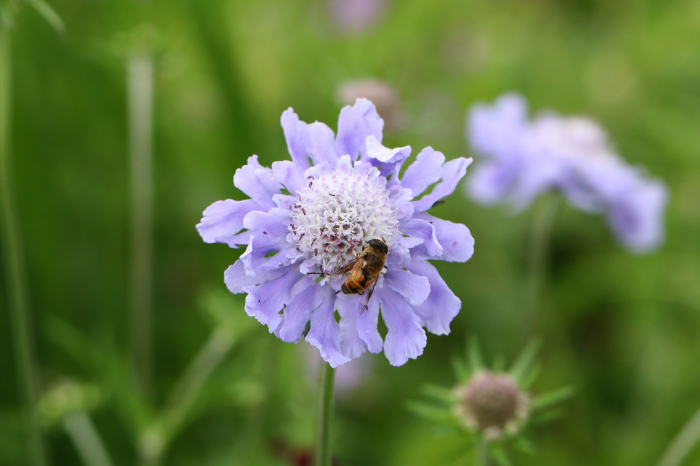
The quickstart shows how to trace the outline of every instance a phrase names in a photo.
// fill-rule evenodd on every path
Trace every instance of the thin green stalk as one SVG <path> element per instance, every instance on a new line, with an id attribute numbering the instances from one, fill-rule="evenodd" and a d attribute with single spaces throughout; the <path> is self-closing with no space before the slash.
<path id="1" fill-rule="evenodd" d="M 214 330 L 207 341 L 181 376 L 168 400 L 162 413 L 154 423 L 152 427 L 143 433 L 139 444 L 140 464 L 144 466 L 160 464 L 163 456 L 167 451 L 169 444 L 180 429 L 196 398 L 205 383 L 224 358 L 228 354 L 234 343 L 234 336 L 228 328 L 220 327 Z"/>
<path id="2" fill-rule="evenodd" d="M 321 395 L 320 402 L 320 420 L 317 451 L 316 454 L 316 466 L 330 466 L 332 461 L 331 440 L 331 427 L 333 415 L 334 383 L 335 370 L 326 363 L 322 363 L 320 379 L 320 391 Z"/>
<path id="3" fill-rule="evenodd" d="M 530 236 L 530 243 L 529 250 L 530 260 L 525 301 L 524 317 L 528 320 L 523 328 L 531 332 L 537 331 L 541 304 L 541 295 L 547 274 L 548 248 L 554 223 L 559 205 L 559 200 L 552 197 L 547 197 L 541 200 L 534 213 Z"/>
<path id="4" fill-rule="evenodd" d="M 474 450 L 475 450 L 475 455 L 474 466 L 490 466 L 491 462 L 490 460 L 489 447 L 488 441 L 484 435 L 480 435 Z"/>
<path id="5" fill-rule="evenodd" d="M 700 410 L 698 410 L 692 418 L 688 422 L 670 444 L 657 464 L 657 466 L 677 466 L 681 465 L 683 461 L 700 439 Z"/>
<path id="6" fill-rule="evenodd" d="M 153 250 L 153 183 L 152 160 L 153 88 L 154 65 L 152 57 L 147 54 L 135 54 L 128 60 L 128 107 L 132 203 L 131 294 L 131 357 L 141 388 L 146 395 L 151 391 L 153 383 L 151 357 L 151 320 L 153 272 L 152 258 Z"/>
<path id="7" fill-rule="evenodd" d="M 10 166 L 10 143 L 12 94 L 11 71 L 11 34 L 6 17 L 1 17 L 0 22 L 0 188 L 1 204 L 3 253 L 5 265 L 6 287 L 9 299 L 9 309 L 12 321 L 16 363 L 19 383 L 25 399 L 29 434 L 28 452 L 32 464 L 42 466 L 47 464 L 36 405 L 39 391 L 34 360 L 34 351 L 23 253 L 19 223 L 11 185 Z"/>
<path id="8" fill-rule="evenodd" d="M 63 421 L 63 425 L 69 436 L 73 442 L 83 462 L 87 466 L 111 466 L 112 463 L 98 433 L 86 412 L 79 411 L 68 416 Z"/>

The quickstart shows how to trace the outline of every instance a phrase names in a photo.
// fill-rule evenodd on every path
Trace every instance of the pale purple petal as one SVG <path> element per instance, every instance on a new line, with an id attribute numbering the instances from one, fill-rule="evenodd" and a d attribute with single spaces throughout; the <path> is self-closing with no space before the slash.
<path id="1" fill-rule="evenodd" d="M 308 342 L 319 349 L 321 356 L 331 367 L 335 368 L 349 361 L 352 359 L 342 354 L 340 346 L 341 330 L 339 324 L 336 322 L 334 313 L 335 309 L 335 295 L 332 289 L 328 285 L 318 289 L 318 293 L 322 296 L 322 304 L 313 311 L 310 321 L 311 323 L 310 330 L 306 338 Z"/>
<path id="2" fill-rule="evenodd" d="M 414 197 L 418 196 L 426 190 L 431 185 L 439 181 L 442 177 L 442 167 L 445 162 L 445 156 L 441 153 L 432 149 L 431 147 L 425 147 L 418 155 L 416 161 L 407 168 L 401 180 L 401 187 L 410 189 Z"/>
<path id="3" fill-rule="evenodd" d="M 431 224 L 435 231 L 435 236 L 442 249 L 442 253 L 439 257 L 440 260 L 452 262 L 466 262 L 471 258 L 474 252 L 474 239 L 469 230 L 465 225 L 443 220 L 426 213 L 420 213 L 415 216 Z"/>
<path id="4" fill-rule="evenodd" d="M 258 203 L 264 209 L 268 209 L 276 205 L 272 200 L 272 195 L 280 193 L 281 185 L 274 177 L 271 169 L 260 166 L 257 160 L 257 156 L 251 156 L 248 160 L 248 164 L 237 170 L 234 176 L 234 185 L 243 192 Z"/>
<path id="5" fill-rule="evenodd" d="M 416 211 L 425 211 L 429 209 L 439 200 L 451 194 L 454 190 L 461 179 L 465 176 L 467 167 L 472 163 L 472 159 L 459 158 L 445 163 L 442 170 L 442 181 L 435 185 L 431 193 L 423 196 L 418 200 L 412 202 Z"/>
<path id="6" fill-rule="evenodd" d="M 333 132 L 327 125 L 317 122 L 308 125 L 309 136 L 307 140 L 307 149 L 316 164 L 325 162 L 332 166 L 336 164 L 338 157 L 334 148 L 334 140 L 335 136 Z"/>
<path id="7" fill-rule="evenodd" d="M 396 268 L 391 268 L 386 272 L 385 279 L 385 285 L 400 294 L 412 305 L 418 305 L 424 302 L 431 292 L 430 284 L 427 278 L 423 276 L 416 275 L 408 271 Z"/>
<path id="8" fill-rule="evenodd" d="M 379 302 L 378 297 L 373 297 L 368 304 L 368 309 L 360 313 L 358 320 L 358 330 L 359 336 L 365 343 L 370 352 L 376 354 L 381 352 L 383 348 L 383 340 L 378 330 Z"/>
<path id="9" fill-rule="evenodd" d="M 430 294 L 425 301 L 418 305 L 414 305 L 413 309 L 416 314 L 421 320 L 421 324 L 425 327 L 432 333 L 439 335 L 449 334 L 450 330 L 449 325 L 461 308 L 461 302 L 457 296 L 450 290 L 433 265 L 426 261 L 413 261 L 409 267 L 410 271 L 416 274 L 427 278 L 430 284 Z"/>
<path id="10" fill-rule="evenodd" d="M 482 156 L 503 160 L 518 156 L 527 127 L 527 103 L 522 97 L 516 94 L 507 94 L 497 99 L 493 106 L 482 104 L 476 104 L 471 108 L 468 118 L 468 137 L 471 147 Z"/>
<path id="11" fill-rule="evenodd" d="M 291 107 L 282 113 L 281 121 L 289 152 L 295 165 L 298 167 L 299 171 L 303 171 L 310 166 L 309 157 L 307 150 L 307 143 L 308 133 L 306 129 L 307 125 L 304 121 L 303 123 Z"/>
<path id="12" fill-rule="evenodd" d="M 289 291 L 293 296 L 284 309 L 283 315 L 280 316 L 281 322 L 275 333 L 282 341 L 296 343 L 302 338 L 304 331 L 313 311 L 317 309 L 323 301 L 323 296 L 319 289 L 315 286 L 314 281 L 310 278 L 306 277 L 294 284 L 294 289 Z"/>
<path id="13" fill-rule="evenodd" d="M 361 300 L 356 296 L 347 296 L 340 294 L 336 297 L 335 306 L 340 316 L 340 326 L 341 332 L 340 345 L 340 349 L 343 354 L 353 359 L 359 357 L 367 348 L 366 343 L 360 338 L 358 330 L 358 324 L 360 313 L 364 310 L 364 306 Z"/>
<path id="14" fill-rule="evenodd" d="M 256 234 L 269 235 L 277 237 L 282 236 L 286 237 L 289 232 L 290 217 L 290 212 L 288 209 L 272 208 L 267 212 L 255 211 L 248 214 L 244 219 L 244 227 L 255 232 Z"/>
<path id="15" fill-rule="evenodd" d="M 481 204 L 490 205 L 502 202 L 512 190 L 517 180 L 518 172 L 510 166 L 506 164 L 498 163 L 484 162 L 473 169 L 466 185 L 467 193 L 472 199 Z"/>
<path id="16" fill-rule="evenodd" d="M 636 253 L 646 253 L 657 248 L 664 240 L 664 217 L 668 196 L 667 187 L 661 182 L 651 182 L 642 185 L 617 198 L 612 204 L 607 214 L 607 218 L 614 233 L 629 250 Z"/>
<path id="17" fill-rule="evenodd" d="M 293 162 L 287 160 L 283 161 L 279 161 L 272 164 L 272 170 L 275 180 L 287 189 L 292 194 L 303 186 L 303 180 L 302 176 L 305 169 L 301 171 L 299 166 Z"/>
<path id="18" fill-rule="evenodd" d="M 381 176 L 388 177 L 399 170 L 404 160 L 410 156 L 411 150 L 410 146 L 392 149 L 387 148 L 380 143 L 374 135 L 369 135 L 366 140 L 366 147 L 368 159 L 373 165 L 379 167 Z M 397 176 L 392 177 L 392 182 L 398 182 Z"/>
<path id="19" fill-rule="evenodd" d="M 338 129 L 335 144 L 336 153 L 340 156 L 347 154 L 355 161 L 360 153 L 365 158 L 366 156 L 365 142 L 368 136 L 373 135 L 381 142 L 382 138 L 382 131 L 384 123 L 377 113 L 374 104 L 368 100 L 363 98 L 358 98 L 353 106 L 346 106 L 341 110 L 338 122 Z"/>
<path id="20" fill-rule="evenodd" d="M 401 229 L 402 233 L 410 238 L 409 244 L 415 243 L 411 250 L 412 256 L 418 254 L 425 255 L 425 258 L 439 258 L 443 253 L 443 249 L 438 240 L 434 226 L 429 221 L 418 218 L 413 218 L 408 221 L 401 224 Z"/>
<path id="21" fill-rule="evenodd" d="M 245 252 L 241 255 L 240 259 L 243 263 L 245 267 L 246 273 L 254 275 L 260 273 L 264 273 L 289 264 L 289 261 L 282 252 L 289 248 L 289 244 L 284 237 L 274 237 L 270 235 L 261 235 L 252 236 Z"/>
<path id="22" fill-rule="evenodd" d="M 381 313 L 388 330 L 384 345 L 384 352 L 391 365 L 400 366 L 404 364 L 410 359 L 414 359 L 421 355 L 427 342 L 425 330 L 420 325 L 420 319 L 413 311 L 410 304 L 399 294 L 387 287 L 375 292 L 381 303 Z"/>
<path id="23" fill-rule="evenodd" d="M 282 316 L 280 312 L 291 300 L 291 293 L 293 288 L 300 280 L 304 280 L 305 276 L 299 273 L 298 269 L 291 267 L 285 269 L 285 273 L 278 278 L 266 281 L 257 286 L 251 286 L 247 287 L 248 296 L 246 298 L 245 310 L 248 315 L 255 318 L 262 324 L 268 326 L 270 333 L 275 332 L 282 322 Z"/>
<path id="24" fill-rule="evenodd" d="M 235 200 L 216 201 L 204 211 L 202 220 L 196 227 L 202 238 L 206 243 L 212 243 L 216 242 L 228 244 L 230 247 L 235 248 L 239 245 L 248 243 L 250 235 L 240 231 L 244 229 L 243 222 L 244 218 L 249 212 L 259 210 L 260 206 L 254 200 L 233 201 Z"/>

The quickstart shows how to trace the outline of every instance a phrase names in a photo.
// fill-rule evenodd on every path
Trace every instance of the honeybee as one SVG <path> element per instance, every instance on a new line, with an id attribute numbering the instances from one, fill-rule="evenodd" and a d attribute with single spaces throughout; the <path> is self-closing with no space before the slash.
<path id="1" fill-rule="evenodd" d="M 373 293 L 382 270 L 388 253 L 388 247 L 383 239 L 371 239 L 364 248 L 360 254 L 351 261 L 333 272 L 327 273 L 328 272 L 313 273 L 332 277 L 343 276 L 343 281 L 340 291 L 347 295 L 360 294 L 366 292 L 364 301 L 365 309 L 368 309 L 368 303 Z"/>

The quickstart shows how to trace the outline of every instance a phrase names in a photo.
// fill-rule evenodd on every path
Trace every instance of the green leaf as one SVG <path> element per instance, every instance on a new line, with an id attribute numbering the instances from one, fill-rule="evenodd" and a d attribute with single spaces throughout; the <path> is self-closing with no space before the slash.
<path id="1" fill-rule="evenodd" d="M 417 416 L 424 419 L 439 423 L 448 424 L 452 423 L 454 419 L 450 411 L 444 408 L 421 402 L 417 402 L 409 402 L 407 408 L 410 411 Z"/>
<path id="2" fill-rule="evenodd" d="M 506 453 L 504 447 L 499 443 L 492 443 L 491 445 L 490 452 L 494 460 L 501 466 L 512 466 L 512 464 Z"/>
<path id="3" fill-rule="evenodd" d="M 458 382 L 463 383 L 469 378 L 470 372 L 462 359 L 456 356 L 453 356 L 451 361 L 456 378 Z"/>
<path id="4" fill-rule="evenodd" d="M 496 372 L 500 372 L 504 371 L 506 363 L 505 362 L 505 358 L 501 355 L 500 355 L 495 358 L 493 365 L 493 371 Z"/>
<path id="5" fill-rule="evenodd" d="M 421 392 L 426 396 L 436 401 L 450 405 L 455 402 L 455 398 L 452 393 L 452 390 L 441 386 L 433 385 L 429 384 L 422 387 Z"/>
<path id="6" fill-rule="evenodd" d="M 545 424 L 559 420 L 564 417 L 564 410 L 559 408 L 550 410 L 544 413 L 539 414 L 533 417 L 530 424 L 536 425 L 540 425 Z"/>
<path id="7" fill-rule="evenodd" d="M 515 446 L 519 449 L 525 453 L 532 455 L 536 455 L 536 449 L 534 445 L 526 438 L 520 436 L 515 439 Z"/>
<path id="8" fill-rule="evenodd" d="M 534 411 L 541 410 L 547 408 L 564 401 L 574 395 L 574 391 L 572 387 L 563 387 L 563 388 L 546 393 L 535 398 L 530 405 L 531 410 Z"/>
<path id="9" fill-rule="evenodd" d="M 541 346 L 541 342 L 537 339 L 530 342 L 521 353 L 509 371 L 511 375 L 519 385 L 524 380 L 525 380 L 535 361 L 535 357 Z"/>
<path id="10" fill-rule="evenodd" d="M 539 375 L 541 368 L 540 364 L 535 364 L 519 385 L 522 390 L 528 390 L 532 386 Z"/>
<path id="11" fill-rule="evenodd" d="M 30 6 L 31 6 L 43 17 L 56 32 L 62 35 L 65 33 L 65 26 L 63 21 L 54 9 L 47 3 L 43 0 L 27 0 Z"/>
<path id="12" fill-rule="evenodd" d="M 472 372 L 474 372 L 484 367 L 483 359 L 481 353 L 478 341 L 476 337 L 472 337 L 469 343 L 467 351 L 467 356 L 470 364 L 470 368 Z"/>

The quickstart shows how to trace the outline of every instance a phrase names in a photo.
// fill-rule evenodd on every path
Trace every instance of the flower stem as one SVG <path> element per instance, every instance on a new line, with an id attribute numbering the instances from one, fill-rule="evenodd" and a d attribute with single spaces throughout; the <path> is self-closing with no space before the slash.
<path id="1" fill-rule="evenodd" d="M 331 427 L 333 411 L 334 383 L 335 370 L 327 364 L 323 363 L 321 371 L 320 380 L 321 403 L 320 408 L 320 420 L 318 442 L 316 457 L 316 466 L 330 466 L 332 461 L 331 442 Z"/>
<path id="2" fill-rule="evenodd" d="M 85 412 L 80 411 L 70 415 L 63 420 L 64 427 L 75 446 L 83 462 L 87 466 L 111 466 L 112 463 L 96 429 L 88 416 Z"/>
<path id="3" fill-rule="evenodd" d="M 698 410 L 688 423 L 683 428 L 668 447 L 656 466 L 678 466 L 682 463 L 684 459 L 700 439 L 700 410 Z"/>
<path id="4" fill-rule="evenodd" d="M 142 391 L 147 394 L 152 390 L 151 344 L 152 268 L 153 240 L 152 236 L 153 224 L 152 130 L 153 112 L 153 60 L 150 55 L 137 53 L 130 57 L 128 63 L 128 106 L 132 203 L 131 294 L 131 355 L 134 368 Z"/>
<path id="5" fill-rule="evenodd" d="M 5 265 L 6 287 L 9 300 L 9 306 L 13 327 L 15 354 L 19 383 L 25 399 L 29 434 L 29 442 L 28 447 L 31 464 L 41 466 L 47 464 L 36 405 L 38 396 L 38 384 L 34 360 L 34 352 L 29 311 L 27 288 L 25 280 L 25 269 L 19 225 L 10 182 L 10 144 L 12 95 L 11 70 L 11 33 L 7 24 L 8 18 L 0 15 L 0 187 L 2 226 L 3 253 Z"/>
<path id="6" fill-rule="evenodd" d="M 551 197 L 545 197 L 537 207 L 534 213 L 531 230 L 529 251 L 530 257 L 530 263 L 525 300 L 524 317 L 528 320 L 523 328 L 531 333 L 538 330 L 538 316 L 541 304 L 541 295 L 547 273 L 548 247 L 559 203 L 558 199 Z"/>
<path id="7" fill-rule="evenodd" d="M 490 461 L 488 445 L 488 441 L 482 434 L 477 442 L 475 450 L 475 466 L 490 466 Z"/>

